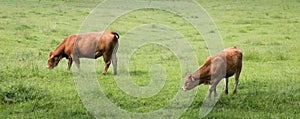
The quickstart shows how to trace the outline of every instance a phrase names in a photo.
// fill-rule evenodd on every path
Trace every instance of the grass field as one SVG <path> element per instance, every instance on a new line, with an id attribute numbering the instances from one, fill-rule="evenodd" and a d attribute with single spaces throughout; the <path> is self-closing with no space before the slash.
<path id="1" fill-rule="evenodd" d="M 205 9 L 215 22 L 223 39 L 224 46 L 229 47 L 236 45 L 244 54 L 242 71 L 237 95 L 232 95 L 233 83 L 232 77 L 229 82 L 229 95 L 222 95 L 212 111 L 204 118 L 300 118 L 300 47 L 300 37 L 299 33 L 300 25 L 300 0 L 262 0 L 258 1 L 246 0 L 237 1 L 233 0 L 217 0 L 213 1 L 207 0 L 196 0 Z M 62 60 L 56 68 L 52 70 L 46 69 L 47 55 L 68 35 L 78 32 L 85 19 L 101 0 L 75 1 L 70 0 L 64 1 L 36 1 L 0 0 L 0 115 L 0 119 L 13 118 L 95 118 L 85 107 L 77 93 L 72 71 L 67 71 L 67 60 Z M 108 99 L 121 109 L 131 112 L 137 113 L 154 111 L 164 107 L 170 102 L 181 86 L 185 73 L 194 71 L 181 71 L 178 57 L 169 49 L 156 44 L 148 44 L 137 49 L 130 58 L 129 67 L 129 73 L 133 82 L 137 85 L 142 87 L 151 84 L 151 74 L 159 77 L 154 81 L 161 81 L 164 85 L 156 95 L 141 98 L 128 95 L 120 89 L 114 79 L 111 66 L 107 76 L 100 76 L 103 66 L 102 58 L 97 59 L 96 65 L 97 79 L 104 93 Z M 183 19 L 173 14 L 158 10 L 146 9 L 129 13 L 119 18 L 108 28 L 120 32 L 120 48 L 126 46 L 125 34 L 133 27 L 139 24 L 157 23 L 169 26 L 184 36 L 195 53 L 200 66 L 209 54 L 205 42 L 199 33 L 188 23 Z M 199 110 L 209 86 L 202 85 L 194 89 L 197 93 L 188 109 L 180 117 L 186 119 L 199 118 Z M 112 115 L 106 115 L 106 118 L 116 118 Z M 155 72 L 162 72 L 166 75 L 155 74 Z M 119 70 L 121 77 L 124 70 Z M 155 28 L 161 28 L 154 26 L 148 26 Z M 152 68 L 156 65 L 160 68 Z"/>

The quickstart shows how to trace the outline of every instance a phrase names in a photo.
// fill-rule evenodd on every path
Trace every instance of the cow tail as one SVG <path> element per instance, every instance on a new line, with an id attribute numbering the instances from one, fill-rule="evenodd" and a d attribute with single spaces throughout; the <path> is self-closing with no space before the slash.
<path id="1" fill-rule="evenodd" d="M 115 36 L 115 40 L 118 40 L 119 38 L 119 34 L 116 32 L 112 31 L 111 33 Z"/>

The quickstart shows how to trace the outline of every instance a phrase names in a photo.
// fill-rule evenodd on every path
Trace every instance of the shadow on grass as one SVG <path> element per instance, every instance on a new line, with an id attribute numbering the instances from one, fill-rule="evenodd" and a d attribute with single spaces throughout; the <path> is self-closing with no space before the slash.
<path id="1" fill-rule="evenodd" d="M 145 71 L 139 70 L 132 70 L 134 71 L 130 71 L 129 74 L 135 76 L 140 76 L 150 73 Z"/>

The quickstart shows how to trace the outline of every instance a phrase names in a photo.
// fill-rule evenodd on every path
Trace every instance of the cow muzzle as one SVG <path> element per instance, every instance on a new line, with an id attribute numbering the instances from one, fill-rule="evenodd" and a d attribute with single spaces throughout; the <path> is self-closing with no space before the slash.
<path id="1" fill-rule="evenodd" d="M 50 66 L 46 66 L 47 69 L 53 69 L 55 67 Z"/>

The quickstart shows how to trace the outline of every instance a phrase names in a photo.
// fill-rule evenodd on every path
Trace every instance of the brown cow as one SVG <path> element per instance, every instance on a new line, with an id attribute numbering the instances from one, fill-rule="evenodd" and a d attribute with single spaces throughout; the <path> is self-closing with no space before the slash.
<path id="1" fill-rule="evenodd" d="M 209 93 L 208 97 L 210 97 L 213 90 L 215 94 L 215 96 L 217 96 L 216 90 L 216 86 L 220 81 L 223 78 L 225 78 L 225 88 L 224 92 L 227 96 L 228 92 L 228 78 L 235 74 L 235 83 L 233 95 L 237 92 L 237 87 L 239 80 L 239 76 L 241 72 L 242 66 L 242 52 L 236 48 L 236 46 L 231 47 L 233 48 L 229 48 L 225 49 L 219 53 L 208 58 L 206 60 L 202 66 L 193 73 L 189 74 L 185 77 L 184 84 L 182 88 L 182 90 L 189 90 L 201 84 L 210 85 Z"/>
<path id="2" fill-rule="evenodd" d="M 74 61 L 78 69 L 80 69 L 80 62 L 79 58 L 93 58 L 95 59 L 101 56 L 103 56 L 104 62 L 105 62 L 105 66 L 102 73 L 104 76 L 106 73 L 112 60 L 113 65 L 113 69 L 115 76 L 117 73 L 117 59 L 116 54 L 118 47 L 118 42 L 119 36 L 116 32 L 112 31 L 105 31 L 103 32 L 93 32 L 78 34 L 74 34 L 67 37 L 60 43 L 54 51 L 49 53 L 48 58 L 48 68 L 52 69 L 53 68 L 59 63 L 60 59 L 64 58 L 68 59 L 68 70 L 70 70 L 73 61 Z"/>

